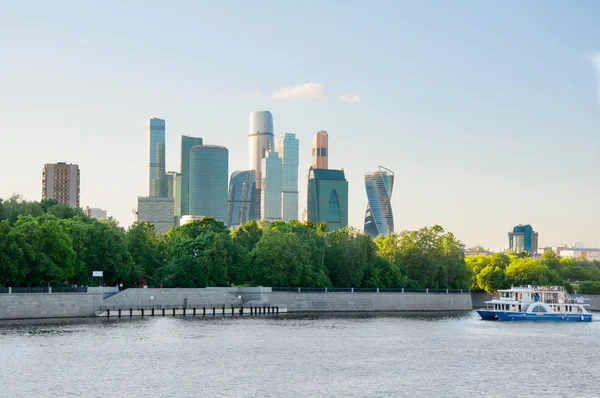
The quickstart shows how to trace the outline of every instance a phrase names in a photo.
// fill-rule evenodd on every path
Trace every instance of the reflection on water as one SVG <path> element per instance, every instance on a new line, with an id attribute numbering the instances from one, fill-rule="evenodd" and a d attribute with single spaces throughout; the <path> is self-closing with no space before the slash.
<path id="1" fill-rule="evenodd" d="M 290 314 L 268 317 L 164 317 L 20 321 L 0 321 L 0 381 L 3 396 L 125 396 L 170 397 L 343 396 L 377 397 L 418 396 L 599 396 L 595 381 L 600 368 L 595 358 L 600 349 L 600 322 L 573 324 L 506 323 L 481 321 L 475 312 L 448 314 L 321 314 L 299 315 Z M 535 388 L 526 380 L 536 380 Z"/>

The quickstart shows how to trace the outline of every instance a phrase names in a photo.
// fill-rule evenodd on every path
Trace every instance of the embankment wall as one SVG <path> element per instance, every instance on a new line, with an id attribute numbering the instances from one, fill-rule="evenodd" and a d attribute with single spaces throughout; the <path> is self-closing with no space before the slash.
<path id="1" fill-rule="evenodd" d="M 94 315 L 102 303 L 103 299 L 103 294 L 56 293 L 50 294 L 0 294 L 0 320 L 17 319 L 60 318 L 90 317 Z"/>

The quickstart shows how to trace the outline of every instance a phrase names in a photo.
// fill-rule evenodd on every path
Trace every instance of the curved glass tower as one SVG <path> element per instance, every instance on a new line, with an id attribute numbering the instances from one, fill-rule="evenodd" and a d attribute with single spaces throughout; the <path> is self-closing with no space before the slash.
<path id="1" fill-rule="evenodd" d="M 207 145 L 199 145 L 192 148 L 190 152 L 189 204 L 189 209 L 190 215 L 195 216 L 213 217 L 218 220 L 227 223 L 228 204 L 228 152 L 227 148 L 221 146 Z"/>
<path id="2" fill-rule="evenodd" d="M 394 173 L 390 170 L 380 166 L 377 171 L 365 173 L 365 184 L 368 202 L 365 218 L 364 228 L 364 232 L 374 238 L 380 235 L 386 236 L 394 231 L 394 224 L 392 208 L 390 203 L 393 187 Z"/>
<path id="3" fill-rule="evenodd" d="M 253 170 L 248 170 L 244 171 L 234 171 L 230 177 L 228 203 L 228 226 L 234 226 L 243 225 L 248 221 L 257 218 L 255 211 L 257 209 L 256 202 L 256 172 Z"/>

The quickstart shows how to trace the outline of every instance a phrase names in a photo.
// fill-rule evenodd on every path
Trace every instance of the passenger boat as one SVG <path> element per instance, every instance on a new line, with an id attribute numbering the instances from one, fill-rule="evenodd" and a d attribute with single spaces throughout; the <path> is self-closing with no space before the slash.
<path id="1" fill-rule="evenodd" d="M 477 311 L 483 320 L 520 321 L 553 321 L 586 322 L 592 321 L 592 314 L 585 308 L 589 306 L 589 300 L 582 297 L 571 297 L 563 286 L 530 286 L 511 287 L 511 289 L 499 290 L 499 296 L 486 302 L 487 308 Z"/>

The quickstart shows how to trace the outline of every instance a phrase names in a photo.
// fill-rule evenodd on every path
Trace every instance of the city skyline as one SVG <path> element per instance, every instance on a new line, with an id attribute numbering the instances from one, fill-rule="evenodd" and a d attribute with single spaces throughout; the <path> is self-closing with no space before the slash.
<path id="1" fill-rule="evenodd" d="M 299 198 L 302 205 L 306 196 L 305 174 L 311 162 L 311 142 L 316 130 L 329 131 L 330 164 L 344 169 L 349 185 L 349 224 L 363 230 L 365 199 L 363 174 L 380 163 L 396 171 L 396 194 L 391 198 L 398 232 L 439 223 L 468 246 L 507 247 L 506 232 L 515 225 L 528 222 L 540 233 L 540 246 L 555 246 L 577 241 L 600 247 L 595 227 L 600 220 L 595 209 L 600 190 L 594 161 L 600 142 L 597 132 L 600 115 L 598 99 L 598 29 L 595 19 L 600 5 L 562 5 L 555 1 L 542 8 L 529 4 L 468 6 L 464 3 L 446 4 L 389 2 L 384 8 L 355 4 L 352 12 L 325 4 L 315 13 L 314 8 L 303 4 L 291 12 L 288 5 L 275 3 L 259 10 L 242 3 L 235 9 L 217 4 L 187 4 L 180 10 L 158 4 L 110 6 L 76 3 L 66 13 L 46 3 L 30 8 L 18 3 L 7 4 L 0 34 L 15 41 L 1 49 L 9 61 L 0 65 L 3 81 L 0 99 L 3 118 L 1 169 L 20 171 L 0 176 L 0 198 L 18 193 L 31 200 L 40 200 L 40 167 L 45 163 L 65 161 L 81 167 L 81 205 L 105 209 L 126 228 L 132 221 L 137 198 L 150 188 L 145 181 L 143 123 L 153 114 L 167 120 L 166 170 L 177 170 L 180 135 L 199 136 L 230 149 L 230 170 L 247 170 L 248 112 L 268 108 L 274 116 L 274 132 L 293 131 L 299 140 Z M 194 40 L 217 30 L 227 20 L 232 27 L 213 42 Z M 250 23 L 258 13 L 276 24 L 268 28 Z M 325 18 L 333 22 L 318 33 L 306 28 Z M 114 29 L 107 31 L 101 19 L 117 18 Z M 144 22 L 160 16 L 165 23 L 151 28 Z M 214 16 L 201 25 L 191 23 L 200 15 Z M 272 48 L 255 46 L 270 37 Z M 270 60 L 241 65 L 240 59 Z M 273 36 L 273 28 L 294 26 Z M 357 36 L 343 34 L 350 25 Z M 575 208 L 586 217 L 572 216 Z"/>

